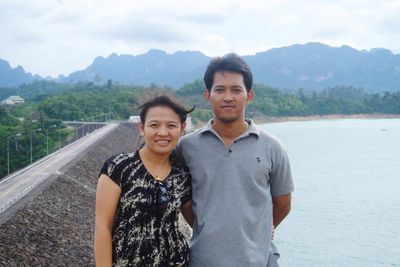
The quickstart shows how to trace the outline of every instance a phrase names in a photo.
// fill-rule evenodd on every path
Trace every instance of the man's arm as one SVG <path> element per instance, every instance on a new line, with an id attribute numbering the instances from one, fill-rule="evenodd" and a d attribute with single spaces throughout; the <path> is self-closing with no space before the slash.
<path id="1" fill-rule="evenodd" d="M 289 213 L 291 209 L 291 193 L 287 194 L 278 196 L 272 196 L 273 208 L 273 225 L 276 230 L 277 227 L 284 219 Z"/>

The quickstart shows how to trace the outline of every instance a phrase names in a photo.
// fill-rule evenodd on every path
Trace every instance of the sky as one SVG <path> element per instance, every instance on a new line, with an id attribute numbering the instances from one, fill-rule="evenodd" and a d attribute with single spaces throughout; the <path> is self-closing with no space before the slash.
<path id="1" fill-rule="evenodd" d="M 66 75 L 89 66 L 97 56 L 107 57 L 113 53 L 120 55 L 136 55 L 145 53 L 150 49 L 160 49 L 170 53 L 178 51 L 199 51 L 210 57 L 235 52 L 241 55 L 252 55 L 275 48 L 310 42 L 319 42 L 336 47 L 348 45 L 356 49 L 386 48 L 400 55 L 400 0 L 313 0 L 189 0 L 14 0 L 0 0 L 0 58 L 9 62 L 12 67 L 22 66 L 25 71 L 45 76 L 56 77 L 60 74 Z"/>

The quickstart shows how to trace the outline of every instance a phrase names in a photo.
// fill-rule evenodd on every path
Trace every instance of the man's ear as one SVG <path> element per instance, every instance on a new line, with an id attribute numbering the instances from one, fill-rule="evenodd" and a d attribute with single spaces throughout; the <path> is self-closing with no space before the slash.
<path id="1" fill-rule="evenodd" d="M 204 92 L 204 98 L 208 101 L 210 101 L 210 93 L 208 89 L 205 89 Z"/>
<path id="2" fill-rule="evenodd" d="M 255 93 L 253 89 L 250 89 L 248 93 L 247 94 L 247 103 L 250 103 L 253 99 L 255 95 Z"/>

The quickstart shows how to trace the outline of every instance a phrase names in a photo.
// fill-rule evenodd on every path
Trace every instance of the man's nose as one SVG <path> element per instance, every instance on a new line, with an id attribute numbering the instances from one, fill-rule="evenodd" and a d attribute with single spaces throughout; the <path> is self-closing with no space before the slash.
<path id="1" fill-rule="evenodd" d="M 226 91 L 223 97 L 223 100 L 227 102 L 233 101 L 233 96 L 231 92 L 230 94 L 229 90 L 227 93 Z"/>

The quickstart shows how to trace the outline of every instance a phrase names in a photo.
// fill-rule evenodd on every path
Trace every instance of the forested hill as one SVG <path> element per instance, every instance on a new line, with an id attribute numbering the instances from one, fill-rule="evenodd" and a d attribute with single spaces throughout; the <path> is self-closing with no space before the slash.
<path id="1" fill-rule="evenodd" d="M 243 56 L 250 66 L 254 74 L 255 83 L 268 85 L 276 88 L 296 90 L 300 88 L 319 91 L 336 86 L 344 86 L 361 87 L 370 92 L 400 91 L 400 55 L 385 49 L 357 50 L 348 46 L 332 47 L 319 43 L 308 43 L 303 45 L 295 45 L 273 49 L 253 55 Z M 169 54 L 160 50 L 152 49 L 148 52 L 137 56 L 112 54 L 108 57 L 97 57 L 90 66 L 83 70 L 74 72 L 66 77 L 61 76 L 53 81 L 60 83 L 72 83 L 92 81 L 97 84 L 105 84 L 108 80 L 127 85 L 148 86 L 152 84 L 171 87 L 176 89 L 186 84 L 202 78 L 206 66 L 210 58 L 198 51 L 188 51 Z M 11 69 L 8 64 L 0 64 L 0 87 L 32 82 L 32 76 L 21 76 L 21 69 Z"/>
<path id="2" fill-rule="evenodd" d="M 0 151 L 7 151 L 8 140 L 13 144 L 10 148 L 12 156 L 10 163 L 11 172 L 30 162 L 29 153 L 30 133 L 34 132 L 35 138 L 37 144 L 33 152 L 35 158 L 46 155 L 47 151 L 53 151 L 62 142 L 69 139 L 74 130 L 67 128 L 61 120 L 98 121 L 107 118 L 127 120 L 129 116 L 138 114 L 138 106 L 151 97 L 157 94 L 168 94 L 180 99 L 188 108 L 196 106 L 196 110 L 191 114 L 194 124 L 207 121 L 212 115 L 210 107 L 203 97 L 204 84 L 199 80 L 193 83 L 187 84 L 177 90 L 154 86 L 146 87 L 121 85 L 110 82 L 105 85 L 97 85 L 92 82 L 69 85 L 65 85 L 44 81 L 38 82 L 18 88 L 26 100 L 25 104 L 0 106 L 0 141 Z M 292 92 L 287 92 L 261 84 L 255 84 L 254 88 L 256 96 L 248 106 L 246 116 L 255 119 L 265 119 L 266 117 L 323 115 L 332 114 L 368 114 L 373 113 L 400 114 L 400 92 L 367 93 L 358 88 L 350 87 L 334 87 L 318 92 L 311 92 L 300 89 Z M 0 177 L 6 175 L 8 162 L 5 153 L 0 153 Z"/>

